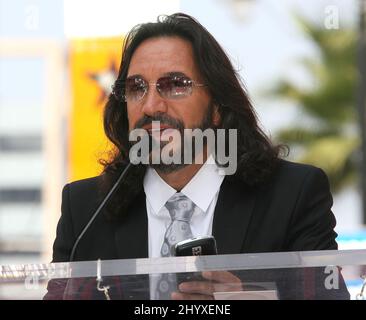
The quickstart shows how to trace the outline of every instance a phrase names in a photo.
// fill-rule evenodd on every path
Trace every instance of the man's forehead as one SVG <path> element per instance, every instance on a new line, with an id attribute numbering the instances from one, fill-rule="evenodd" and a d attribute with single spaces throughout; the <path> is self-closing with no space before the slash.
<path id="1" fill-rule="evenodd" d="M 179 72 L 185 75 L 191 75 L 197 72 L 195 65 L 192 47 L 189 41 L 176 37 L 160 37 L 158 38 L 153 38 L 146 40 L 139 45 L 132 56 L 129 67 L 128 76 L 135 74 L 148 73 L 159 73 L 160 76 L 167 75 L 173 72 Z"/>

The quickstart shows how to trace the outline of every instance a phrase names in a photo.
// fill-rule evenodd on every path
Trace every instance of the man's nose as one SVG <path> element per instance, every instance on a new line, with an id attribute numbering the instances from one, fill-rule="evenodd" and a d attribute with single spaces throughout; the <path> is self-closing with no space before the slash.
<path id="1" fill-rule="evenodd" d="M 166 100 L 162 98 L 154 85 L 150 85 L 149 88 L 142 101 L 142 111 L 147 115 L 152 116 L 158 112 L 163 112 L 164 114 L 167 110 L 167 107 Z"/>

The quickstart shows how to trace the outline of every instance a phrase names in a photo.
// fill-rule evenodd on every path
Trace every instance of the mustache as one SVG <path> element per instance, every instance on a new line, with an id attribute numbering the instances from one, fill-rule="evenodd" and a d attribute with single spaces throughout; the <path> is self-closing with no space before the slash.
<path id="1" fill-rule="evenodd" d="M 139 129 L 146 125 L 148 125 L 152 124 L 152 121 L 160 121 L 160 124 L 169 126 L 182 132 L 184 129 L 184 124 L 181 120 L 173 118 L 166 114 L 162 113 L 158 113 L 151 116 L 145 115 L 135 123 L 134 129 Z"/>

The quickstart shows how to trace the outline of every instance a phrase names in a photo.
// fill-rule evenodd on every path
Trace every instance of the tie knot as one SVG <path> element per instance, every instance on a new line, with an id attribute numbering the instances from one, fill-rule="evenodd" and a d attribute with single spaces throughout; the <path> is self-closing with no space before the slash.
<path id="1" fill-rule="evenodd" d="M 176 193 L 166 202 L 165 206 L 168 210 L 171 217 L 172 221 L 177 220 L 179 220 L 189 222 L 193 214 L 195 205 L 194 204 L 190 199 L 183 194 L 181 193 Z"/>

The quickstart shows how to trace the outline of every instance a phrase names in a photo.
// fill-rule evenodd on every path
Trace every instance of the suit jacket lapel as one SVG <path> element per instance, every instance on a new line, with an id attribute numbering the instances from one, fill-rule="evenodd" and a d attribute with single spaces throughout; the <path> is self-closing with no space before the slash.
<path id="1" fill-rule="evenodd" d="M 121 222 L 116 225 L 115 234 L 115 239 L 118 257 L 120 259 L 125 259 L 148 258 L 148 228 L 145 193 L 141 191 L 141 194 L 136 198 L 131 206 L 127 215 Z"/>
<path id="2" fill-rule="evenodd" d="M 213 236 L 215 237 L 217 244 L 218 254 L 233 254 L 240 253 L 243 247 L 245 238 L 255 204 L 256 193 L 240 182 L 232 182 L 225 178 L 221 187 L 215 210 L 213 222 Z"/>

